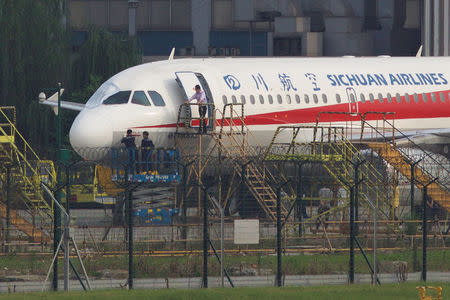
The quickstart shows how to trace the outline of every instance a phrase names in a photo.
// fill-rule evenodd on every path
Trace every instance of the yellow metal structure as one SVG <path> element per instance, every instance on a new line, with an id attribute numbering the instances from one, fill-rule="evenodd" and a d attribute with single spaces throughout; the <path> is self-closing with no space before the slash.
<path id="1" fill-rule="evenodd" d="M 444 165 L 431 155 L 422 149 L 407 136 L 397 129 L 394 125 L 394 120 L 388 120 L 389 113 L 383 113 L 369 112 L 361 117 L 361 142 L 374 151 L 382 158 L 407 179 L 411 180 L 411 167 L 414 166 L 414 182 L 417 188 L 423 188 L 424 185 L 428 185 L 428 196 L 446 210 L 450 212 L 450 191 L 448 184 L 445 180 L 450 176 L 450 170 Z M 365 120 L 367 114 L 377 115 L 377 121 L 369 122 Z M 397 145 L 397 139 L 402 139 L 402 147 Z M 418 161 L 417 153 L 421 154 Z M 367 137 L 370 137 L 370 141 L 367 141 Z"/>
<path id="2" fill-rule="evenodd" d="M 26 212 L 30 214 L 29 219 L 17 211 L 11 210 L 11 224 L 24 233 L 31 239 L 36 241 L 49 240 L 51 221 L 53 213 L 53 207 L 45 199 L 39 183 L 43 181 L 50 186 L 55 186 L 56 182 L 55 170 L 52 161 L 42 161 L 36 153 L 16 128 L 16 114 L 15 107 L 0 107 L 0 159 L 1 163 L 0 178 L 4 185 L 6 181 L 6 168 L 10 168 L 10 178 L 16 192 L 16 197 L 21 199 Z M 2 202 L 0 205 L 0 218 L 6 218 L 6 205 Z M 35 220 L 38 215 L 41 224 L 36 224 Z M 15 207 L 21 206 L 16 204 Z"/>
<path id="3" fill-rule="evenodd" d="M 226 156 L 236 158 L 232 160 L 234 168 L 237 174 L 241 174 L 241 163 L 238 159 L 244 159 L 246 164 L 246 174 L 245 183 L 251 193 L 272 221 L 276 219 L 276 209 L 277 195 L 272 186 L 278 182 L 272 172 L 263 165 L 256 164 L 251 158 L 259 155 L 249 143 L 249 139 L 253 138 L 250 131 L 244 122 L 244 104 L 229 104 L 225 105 L 222 112 L 217 112 L 217 115 L 221 116 L 221 124 L 220 133 L 213 136 L 217 144 Z M 284 219 L 287 215 L 288 209 L 281 203 L 281 215 Z M 233 106 L 241 107 L 241 112 L 237 112 Z"/>
<path id="4" fill-rule="evenodd" d="M 407 161 L 409 159 L 392 144 L 379 142 L 366 143 L 370 148 L 376 152 L 386 161 L 402 174 L 402 175 L 411 180 L 411 166 Z M 449 211 L 450 211 L 450 194 L 445 187 L 436 182 L 432 182 L 428 187 L 428 195 L 442 207 Z M 415 174 L 415 182 L 418 187 L 422 187 L 423 184 L 427 184 L 433 180 L 419 165 L 416 165 L 414 170 Z"/>
<path id="5" fill-rule="evenodd" d="M 335 181 L 341 186 L 349 192 L 349 188 L 355 181 L 353 162 L 362 162 L 363 158 L 360 155 L 360 151 L 346 136 L 348 131 L 348 127 L 320 126 L 301 125 L 299 126 L 281 126 L 277 128 L 271 143 L 266 152 L 265 156 L 265 160 L 270 161 L 291 161 L 320 163 Z M 365 179 L 360 185 L 360 196 L 363 201 L 369 200 L 373 203 L 379 202 L 378 211 L 383 214 L 383 209 L 381 209 L 384 205 L 388 206 L 391 201 L 391 196 L 386 188 L 385 177 L 369 162 L 365 162 L 359 166 L 359 179 L 363 178 Z M 314 141 L 306 143 L 301 142 L 301 136 L 312 135 Z M 343 205 L 335 207 L 324 213 L 328 213 L 338 209 L 344 209 L 348 203 L 348 198 Z M 278 142 L 278 139 L 284 140 L 289 133 L 291 136 L 290 143 Z M 320 217 L 320 214 L 314 217 Z"/>
<path id="6" fill-rule="evenodd" d="M 251 159 L 259 155 L 249 143 L 248 139 L 252 138 L 251 133 L 244 123 L 244 105 L 239 103 L 231 103 L 225 105 L 222 111 L 217 109 L 212 115 L 212 130 L 206 134 L 194 134 L 190 131 L 186 130 L 195 118 L 185 117 L 182 116 L 183 109 L 190 110 L 185 106 L 190 106 L 190 104 L 184 104 L 180 106 L 178 118 L 178 124 L 183 124 L 184 126 L 178 126 L 175 141 L 183 156 L 197 157 L 194 164 L 190 167 L 189 174 L 195 176 L 200 183 L 202 175 L 212 156 L 218 156 L 219 152 L 221 156 L 229 158 L 233 168 L 233 178 L 240 178 L 242 175 L 242 165 L 246 164 L 245 183 L 248 189 L 257 201 L 268 217 L 274 221 L 276 218 L 276 207 L 277 195 L 271 185 L 277 182 L 274 175 L 265 166 L 257 164 Z M 281 205 L 281 213 L 284 218 L 287 214 L 287 208 Z M 216 117 L 220 128 L 215 128 L 216 122 Z M 219 201 L 225 208 L 227 203 Z M 199 197 L 199 209 L 201 199 Z"/>
<path id="7" fill-rule="evenodd" d="M 442 300 L 442 287 L 423 286 L 416 287 L 416 289 L 418 289 L 420 296 L 420 300 Z M 426 291 L 429 290 L 434 290 L 436 294 L 436 297 L 428 296 L 426 295 Z"/>
<path id="8" fill-rule="evenodd" d="M 96 185 L 98 184 L 106 195 L 110 196 L 111 197 L 117 197 L 119 194 L 124 192 L 124 189 L 122 188 L 117 187 L 117 184 L 111 180 L 111 175 L 112 173 L 111 168 L 104 166 L 100 165 L 96 165 L 95 170 L 95 180 L 94 184 Z"/>
<path id="9" fill-rule="evenodd" d="M 121 193 L 124 192 L 124 189 L 117 187 L 116 183 L 112 182 L 111 177 L 111 169 L 105 166 L 88 163 L 78 163 L 70 170 L 70 201 L 72 206 L 80 205 L 81 206 L 86 205 L 88 206 L 96 203 L 100 204 L 109 205 L 115 204 L 116 197 Z M 65 200 L 65 189 L 63 192 L 63 203 Z"/>

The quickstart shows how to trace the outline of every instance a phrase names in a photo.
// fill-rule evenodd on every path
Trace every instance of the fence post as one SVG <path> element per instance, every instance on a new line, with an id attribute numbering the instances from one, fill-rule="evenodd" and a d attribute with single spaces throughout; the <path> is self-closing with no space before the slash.
<path id="1" fill-rule="evenodd" d="M 427 186 L 423 186 L 423 206 L 422 227 L 422 231 L 423 237 L 422 235 L 423 242 L 422 247 L 423 245 L 422 252 L 422 281 L 426 282 L 427 272 Z"/>
<path id="2" fill-rule="evenodd" d="M 245 189 L 246 172 L 246 168 L 247 164 L 245 163 L 244 165 L 244 162 L 241 166 L 241 176 L 240 191 L 240 195 L 241 205 L 240 214 L 244 220 L 246 217 L 246 208 Z"/>
<path id="3" fill-rule="evenodd" d="M 415 219 L 414 203 L 415 191 L 415 164 L 411 164 L 411 174 L 410 187 L 410 197 L 411 195 L 410 202 L 410 217 L 411 219 Z"/>
<path id="4" fill-rule="evenodd" d="M 7 164 L 6 171 L 6 230 L 5 239 L 6 243 L 5 250 L 6 253 L 9 253 L 10 233 L 11 219 L 10 211 L 11 201 L 11 187 L 10 189 L 11 181 L 11 166 Z"/>
<path id="5" fill-rule="evenodd" d="M 276 285 L 279 287 L 283 286 L 282 285 L 282 263 L 281 242 L 281 187 L 278 187 L 277 192 L 276 212 L 276 216 L 277 238 L 277 266 Z"/>
<path id="6" fill-rule="evenodd" d="M 125 169 L 125 175 L 126 189 L 125 191 L 127 200 L 125 198 L 126 211 L 128 219 L 128 286 L 130 290 L 133 289 L 133 249 L 133 204 L 132 193 L 131 182 L 129 182 L 129 176 L 131 171 L 132 165 L 131 167 L 132 162 L 128 159 L 128 165 Z"/>
<path id="7" fill-rule="evenodd" d="M 206 189 L 203 189 L 203 222 L 203 275 L 203 288 L 207 288 L 208 286 L 208 238 L 209 240 L 208 233 L 208 205 Z"/>
<path id="8" fill-rule="evenodd" d="M 354 187 L 353 185 L 350 189 L 350 213 L 349 211 L 350 217 L 350 241 L 349 239 L 350 244 L 349 271 L 349 281 L 352 285 L 354 282 L 354 231 Z"/>
<path id="9" fill-rule="evenodd" d="M 302 236 L 303 228 L 302 221 L 303 223 L 303 209 L 304 209 L 302 201 L 302 192 L 303 194 L 302 187 L 302 163 L 298 163 L 298 176 L 296 201 L 297 203 L 297 215 L 299 224 L 298 231 L 298 236 L 300 237 Z"/>

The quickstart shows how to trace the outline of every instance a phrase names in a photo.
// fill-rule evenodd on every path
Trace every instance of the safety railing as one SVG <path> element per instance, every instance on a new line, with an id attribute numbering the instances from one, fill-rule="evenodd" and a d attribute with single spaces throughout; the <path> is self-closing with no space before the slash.
<path id="1" fill-rule="evenodd" d="M 406 163 L 414 163 L 414 157 L 409 153 L 401 147 L 396 145 L 396 141 L 394 137 L 401 138 L 407 141 L 409 148 L 414 148 L 419 150 L 421 156 L 419 165 L 422 172 L 426 174 L 431 180 L 436 179 L 436 181 L 446 192 L 450 192 L 450 188 L 447 183 L 443 179 L 450 179 L 450 171 L 449 167 L 444 165 L 431 155 L 419 145 L 414 142 L 410 137 L 406 135 L 394 126 L 395 125 L 387 120 L 383 120 L 392 130 L 392 139 L 384 134 L 380 129 L 372 125 L 366 120 L 362 120 L 363 124 L 364 124 L 363 128 L 367 128 L 374 131 L 379 137 L 383 139 L 383 142 L 391 144 L 397 151 L 403 155 L 406 160 Z M 433 164 L 439 172 L 439 174 L 433 174 L 426 168 Z M 426 182 L 420 184 L 428 184 Z"/>
<path id="2" fill-rule="evenodd" d="M 202 123 L 205 122 L 206 124 L 206 130 L 213 131 L 215 130 L 215 122 L 216 118 L 215 113 L 216 112 L 214 103 L 199 104 L 201 103 L 184 103 L 179 106 L 177 118 L 177 124 L 176 133 L 180 133 L 180 128 L 191 129 L 193 128 L 198 129 L 202 127 Z M 198 116 L 195 116 L 191 108 L 196 106 L 197 108 L 206 107 L 206 110 L 204 118 L 199 111 Z"/>
<path id="3" fill-rule="evenodd" d="M 9 128 L 9 132 L 15 134 L 14 138 L 5 131 L 4 126 L 0 126 L 0 136 L 8 138 L 7 142 L 16 150 L 16 154 L 26 167 L 30 169 L 33 174 L 32 175 L 36 178 L 40 178 L 40 173 L 37 167 L 32 165 L 32 161 L 37 162 L 41 161 L 37 154 L 17 129 L 15 125 L 15 112 L 14 115 L 14 119 L 12 120 L 8 116 L 4 108 L 0 108 L 0 118 L 2 118 L 2 122 L 7 122 L 5 123 L 9 125 L 5 128 Z M 54 170 L 48 169 L 47 173 L 52 184 L 56 183 L 56 178 Z M 6 110 L 11 110 L 11 107 L 7 107 Z"/>
<path id="4" fill-rule="evenodd" d="M 136 175 L 141 176 L 158 176 L 155 178 L 150 178 L 159 182 L 160 177 L 166 175 L 171 175 L 179 177 L 179 166 L 180 154 L 178 150 L 174 148 L 111 148 L 111 167 L 113 180 L 125 179 L 125 175 L 127 175 L 131 178 Z"/>

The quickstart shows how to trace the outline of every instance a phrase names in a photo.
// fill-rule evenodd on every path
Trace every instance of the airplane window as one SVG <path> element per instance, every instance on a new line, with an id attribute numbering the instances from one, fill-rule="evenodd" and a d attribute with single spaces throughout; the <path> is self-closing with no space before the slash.
<path id="1" fill-rule="evenodd" d="M 443 92 L 440 92 L 440 98 L 441 102 L 445 102 L 445 96 Z"/>
<path id="2" fill-rule="evenodd" d="M 222 98 L 224 106 L 225 105 L 227 104 L 227 96 L 223 95 Z"/>
<path id="3" fill-rule="evenodd" d="M 301 100 L 299 95 L 297 94 L 296 93 L 295 98 L 297 103 L 299 104 Z"/>
<path id="4" fill-rule="evenodd" d="M 309 96 L 306 94 L 304 95 L 305 103 L 309 104 Z"/>
<path id="5" fill-rule="evenodd" d="M 235 96 L 233 94 L 232 99 L 232 103 L 235 104 L 237 103 L 237 100 Z"/>
<path id="6" fill-rule="evenodd" d="M 428 100 L 428 97 L 426 93 L 424 93 L 422 94 L 423 100 L 423 101 L 425 104 Z"/>
<path id="7" fill-rule="evenodd" d="M 362 103 L 365 103 L 365 96 L 362 92 L 360 95 L 360 99 Z"/>
<path id="8" fill-rule="evenodd" d="M 120 104 L 124 104 L 128 103 L 129 98 L 131 94 L 131 91 L 120 91 L 112 95 L 105 100 L 104 99 L 103 104 L 109 105 Z"/>
<path id="9" fill-rule="evenodd" d="M 405 93 L 405 100 L 408 104 L 410 101 L 410 95 L 407 93 Z"/>
<path id="10" fill-rule="evenodd" d="M 338 94 L 336 94 L 336 101 L 337 103 L 341 103 L 341 96 Z"/>
<path id="11" fill-rule="evenodd" d="M 380 103 L 383 103 L 383 96 L 380 92 L 378 95 L 378 99 Z"/>
<path id="12" fill-rule="evenodd" d="M 401 103 L 401 96 L 398 92 L 396 95 L 396 101 L 397 103 Z"/>
<path id="13" fill-rule="evenodd" d="M 251 104 L 255 104 L 255 97 L 252 95 L 250 95 L 250 102 Z"/>
<path id="14" fill-rule="evenodd" d="M 135 91 L 132 97 L 131 103 L 138 104 L 138 105 L 149 106 L 151 105 L 144 91 Z"/>
<path id="15" fill-rule="evenodd" d="M 90 108 L 95 107 L 101 104 L 102 104 L 103 100 L 108 98 L 110 96 L 120 91 L 120 89 L 114 84 L 110 82 L 107 81 L 101 85 L 97 90 L 89 99 L 86 104 L 86 107 Z"/>
<path id="16" fill-rule="evenodd" d="M 282 99 L 281 95 L 278 94 L 277 96 L 277 100 L 279 104 L 282 104 Z"/>
<path id="17" fill-rule="evenodd" d="M 436 102 L 437 101 L 436 96 L 436 94 L 435 93 L 431 93 L 431 97 L 433 102 Z"/>
<path id="18" fill-rule="evenodd" d="M 264 104 L 264 99 L 263 95 L 259 95 L 259 100 L 261 104 Z"/>
<path id="19" fill-rule="evenodd" d="M 246 100 L 244 95 L 241 95 L 240 100 L 241 98 L 241 103 L 244 104 L 246 104 Z"/>
<path id="20" fill-rule="evenodd" d="M 318 96 L 315 94 L 313 94 L 313 98 L 315 103 L 318 103 Z"/>
<path id="21" fill-rule="evenodd" d="M 158 92 L 154 91 L 148 91 L 148 93 L 153 102 L 155 106 L 165 106 L 165 103 L 162 97 Z"/>
<path id="22" fill-rule="evenodd" d="M 291 96 L 290 95 L 286 95 L 286 102 L 289 104 L 291 104 L 292 100 L 291 102 Z"/>
<path id="23" fill-rule="evenodd" d="M 374 95 L 371 93 L 369 95 L 370 101 L 372 104 L 375 100 Z"/>
<path id="24" fill-rule="evenodd" d="M 322 94 L 322 99 L 323 103 L 327 103 L 327 98 L 326 94 Z"/>
<path id="25" fill-rule="evenodd" d="M 392 97 L 390 93 L 387 93 L 387 98 L 389 103 L 393 102 L 392 101 Z"/>
<path id="26" fill-rule="evenodd" d="M 416 93 L 414 93 L 414 100 L 417 104 L 419 101 L 419 95 Z"/>
<path id="27" fill-rule="evenodd" d="M 270 104 L 273 104 L 273 97 L 270 95 L 268 95 L 268 100 Z"/>

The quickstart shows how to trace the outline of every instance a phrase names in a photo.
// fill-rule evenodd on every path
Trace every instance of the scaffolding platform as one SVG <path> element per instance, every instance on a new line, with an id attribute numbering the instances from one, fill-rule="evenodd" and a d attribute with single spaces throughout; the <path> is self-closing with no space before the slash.
<path id="1" fill-rule="evenodd" d="M 177 149 L 173 148 L 140 149 L 128 148 L 113 148 L 111 151 L 111 180 L 114 182 L 130 182 L 139 183 L 162 184 L 178 184 L 181 180 L 179 173 L 179 153 Z M 141 157 L 139 159 L 139 153 L 141 153 Z"/>
<path id="2" fill-rule="evenodd" d="M 6 230 L 9 232 L 12 227 L 23 233 L 32 241 L 45 242 L 50 240 L 52 220 L 53 216 L 53 204 L 47 202 L 43 194 L 40 184 L 43 182 L 53 189 L 56 185 L 56 178 L 54 166 L 52 161 L 41 160 L 25 138 L 21 135 L 16 126 L 16 111 L 14 106 L 0 107 L 0 180 L 2 184 L 2 188 L 6 191 L 4 201 L 0 202 L 0 218 L 6 220 Z"/>

